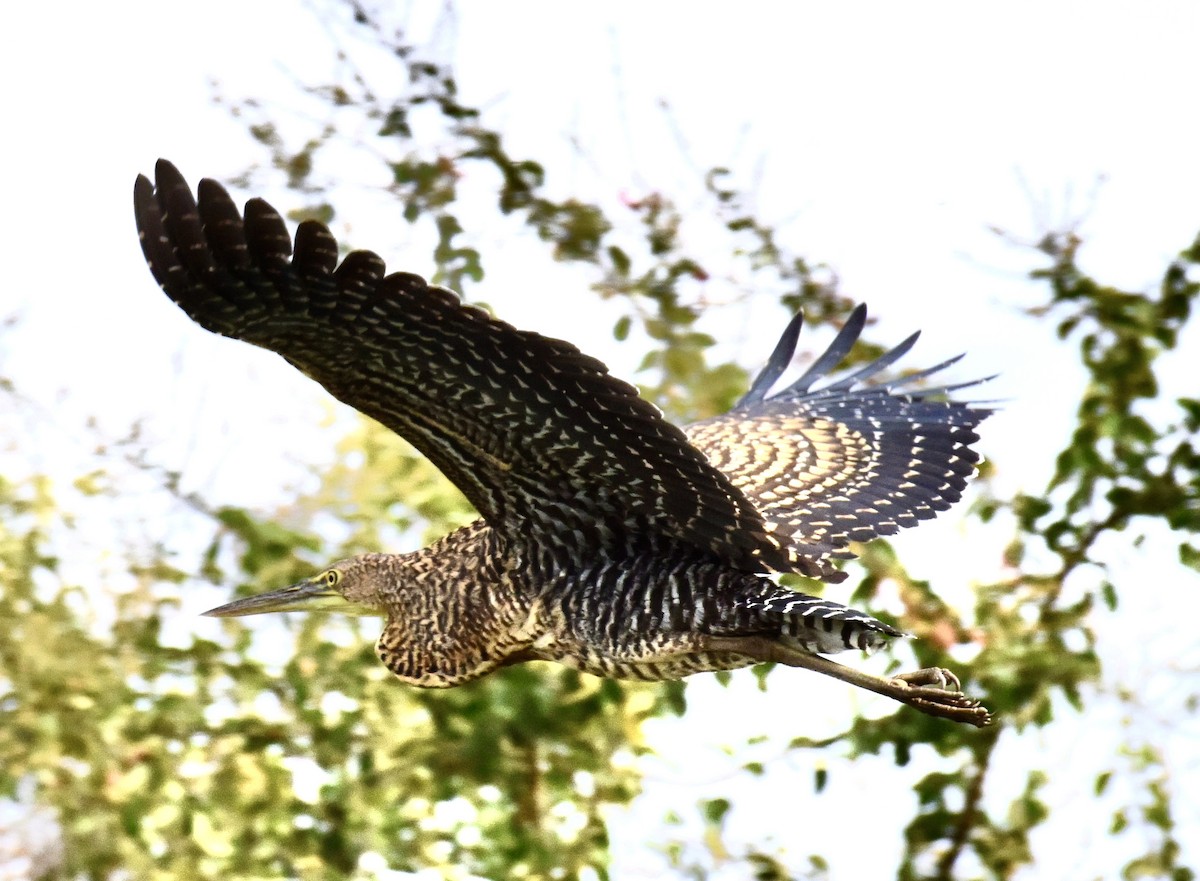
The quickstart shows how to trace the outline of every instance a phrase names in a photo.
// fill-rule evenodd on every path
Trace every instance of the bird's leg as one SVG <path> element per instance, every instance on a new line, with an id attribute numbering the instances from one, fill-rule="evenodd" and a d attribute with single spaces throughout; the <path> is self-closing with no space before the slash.
<path id="1" fill-rule="evenodd" d="M 928 668 L 889 678 L 880 677 L 841 665 L 825 657 L 795 648 L 766 637 L 710 637 L 706 646 L 707 650 L 732 652 L 764 661 L 809 669 L 904 703 L 926 714 L 983 727 L 991 722 L 991 714 L 980 702 L 961 693 L 959 680 L 951 671 L 941 668 Z"/>

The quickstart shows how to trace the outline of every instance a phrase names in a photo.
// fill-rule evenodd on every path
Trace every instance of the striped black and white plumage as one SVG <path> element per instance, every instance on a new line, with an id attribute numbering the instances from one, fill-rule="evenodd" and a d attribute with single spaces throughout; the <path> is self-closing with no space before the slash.
<path id="1" fill-rule="evenodd" d="M 958 692 L 953 675 L 937 669 L 886 680 L 836 665 L 819 654 L 875 647 L 901 632 L 865 613 L 781 587 L 767 573 L 791 571 L 832 582 L 844 577 L 833 562 L 850 556 L 850 544 L 914 524 L 957 500 L 978 456 L 969 448 L 987 411 L 912 385 L 944 365 L 892 383 L 863 384 L 908 351 L 915 337 L 842 381 L 815 386 L 845 356 L 864 326 L 865 310 L 858 308 L 826 353 L 793 386 L 769 394 L 794 355 L 800 316 L 788 327 L 763 373 L 731 412 L 680 430 L 598 362 L 567 343 L 516 329 L 410 273 L 385 274 L 381 258 L 360 250 L 338 262 L 337 244 L 323 224 L 302 222 L 292 245 L 281 217 L 262 200 L 250 200 L 242 215 L 218 183 L 202 180 L 196 200 L 173 165 L 159 161 L 155 183 L 137 178 L 134 208 L 145 256 L 160 286 L 192 319 L 211 331 L 275 351 L 340 399 L 403 436 L 437 465 L 478 509 L 482 519 L 413 554 L 371 554 L 340 562 L 301 584 L 225 605 L 211 614 L 232 615 L 306 608 L 335 608 L 387 617 L 378 655 L 399 678 L 419 686 L 456 686 L 508 664 L 537 659 L 559 661 L 599 675 L 657 680 L 771 660 L 818 670 L 942 716 L 984 725 L 988 712 Z"/>

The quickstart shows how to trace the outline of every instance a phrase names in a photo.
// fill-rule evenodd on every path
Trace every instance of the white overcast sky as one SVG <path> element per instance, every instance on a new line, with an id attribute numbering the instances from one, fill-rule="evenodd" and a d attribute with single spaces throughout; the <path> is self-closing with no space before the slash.
<path id="1" fill-rule="evenodd" d="M 407 13 L 413 41 L 453 64 L 465 104 L 486 108 L 485 124 L 503 130 L 513 155 L 547 160 L 556 192 L 607 193 L 683 188 L 708 166 L 726 165 L 754 189 L 756 207 L 791 249 L 835 268 L 848 295 L 869 302 L 887 340 L 924 328 L 913 365 L 968 351 L 956 378 L 1001 372 L 992 393 L 1008 402 L 986 425 L 982 449 L 999 467 L 1002 486 L 1039 489 L 1066 434 L 1083 377 L 1046 322 L 1019 314 L 1047 294 L 1023 281 L 1035 258 L 989 231 L 998 226 L 1027 241 L 1066 221 L 1083 218 L 1084 265 L 1103 281 L 1140 288 L 1155 284 L 1168 260 L 1200 231 L 1200 117 L 1196 113 L 1200 28 L 1194 3 L 952 3 L 918 4 L 493 3 L 419 4 Z M 306 5 L 276 1 L 132 2 L 19 4 L 4 14 L 0 43 L 4 98 L 3 240 L 9 275 L 0 290 L 0 317 L 20 321 L 0 338 L 0 373 L 51 412 L 57 427 L 26 453 L 34 467 L 52 467 L 74 425 L 93 413 L 114 434 L 141 417 L 166 466 L 179 469 L 214 501 L 270 506 L 281 483 L 303 479 L 300 464 L 320 457 L 328 435 L 306 442 L 304 430 L 322 414 L 318 390 L 267 355 L 204 335 L 158 294 L 141 260 L 130 211 L 132 179 L 166 155 L 191 179 L 235 173 L 266 158 L 213 98 L 212 79 L 226 97 L 293 102 L 295 82 L 318 84 L 329 76 L 322 31 Z M 737 794 L 744 840 L 756 841 L 761 808 L 774 817 L 773 834 L 796 859 L 825 845 L 833 805 L 851 805 L 856 825 L 887 824 L 889 806 L 905 815 L 910 779 L 864 762 L 838 776 L 820 801 L 811 797 L 812 756 L 777 758 L 768 782 L 745 784 L 729 776 L 713 745 L 776 726 L 794 734 L 810 700 L 834 723 L 868 700 L 838 684 L 777 675 L 767 697 L 694 686 L 693 702 L 718 707 L 702 734 L 695 723 L 659 723 L 675 747 L 617 840 L 631 840 L 669 806 L 684 814 L 698 798 Z M 478 294 L 514 323 L 570 339 L 629 374 L 604 325 L 563 291 L 538 285 L 542 267 L 496 257 Z M 994 574 L 992 557 L 979 573 L 979 544 L 950 520 L 903 537 L 918 572 L 960 584 Z M 353 220 L 354 243 L 380 251 L 394 268 L 429 269 L 405 263 L 405 227 L 360 215 Z M 1096 841 L 1091 814 L 1080 808 L 1078 825 L 1054 826 L 1066 843 L 1041 842 L 1038 856 L 1065 871 Z M 1162 584 L 1145 575 L 1144 558 L 1116 559 L 1153 608 L 1196 602 L 1196 585 Z M 1024 740 L 1037 764 L 1068 763 L 1092 719 Z M 1116 666 L 1132 674 L 1157 664 L 1140 643 L 1159 636 L 1156 622 L 1132 617 L 1106 625 L 1133 643 Z M 1173 394 L 1195 393 L 1200 335 L 1194 331 L 1163 379 Z M 778 326 L 749 322 L 736 328 L 734 353 L 752 367 L 773 344 Z M 1172 751 L 1178 793 L 1197 784 L 1195 731 Z M 1195 668 L 1194 637 L 1160 637 L 1162 657 L 1189 651 Z M 635 848 L 618 854 L 628 874 L 656 862 Z M 1069 802 L 1090 780 L 1070 777 L 1056 797 Z M 1194 804 L 1178 818 L 1200 839 L 1200 813 Z M 898 829 L 880 850 L 883 867 L 899 847 Z M 467 230 L 491 247 L 507 232 Z M 1172 554 L 1171 542 L 1151 542 L 1140 553 Z M 797 787 L 786 816 L 779 812 L 788 785 Z M 363 184 L 367 171 L 347 168 L 347 177 Z"/>

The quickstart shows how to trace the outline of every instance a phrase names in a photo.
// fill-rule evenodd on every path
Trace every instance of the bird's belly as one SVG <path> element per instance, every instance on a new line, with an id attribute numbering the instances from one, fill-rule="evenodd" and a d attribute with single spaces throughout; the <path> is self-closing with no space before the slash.
<path id="1" fill-rule="evenodd" d="M 602 676 L 607 679 L 636 679 L 646 682 L 659 682 L 670 679 L 682 679 L 695 673 L 710 673 L 715 670 L 736 670 L 754 663 L 754 659 L 728 652 L 700 652 L 690 655 L 681 655 L 656 661 L 631 661 L 612 658 L 562 658 L 561 663 L 594 676 Z"/>
<path id="2" fill-rule="evenodd" d="M 542 660 L 553 661 L 599 677 L 647 681 L 677 680 L 696 673 L 737 669 L 755 663 L 754 659 L 736 653 L 703 651 L 691 645 L 694 640 L 686 634 L 675 634 L 646 642 L 636 648 L 629 646 L 614 652 L 568 639 L 561 640 L 548 635 L 534 644 L 530 655 Z"/>

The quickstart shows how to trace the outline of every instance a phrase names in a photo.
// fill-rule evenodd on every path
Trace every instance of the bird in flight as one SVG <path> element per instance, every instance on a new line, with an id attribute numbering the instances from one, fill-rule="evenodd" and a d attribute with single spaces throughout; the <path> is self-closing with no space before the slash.
<path id="1" fill-rule="evenodd" d="M 761 374 L 729 413 L 679 429 L 601 363 L 563 341 L 516 329 L 414 274 L 387 273 L 377 254 L 355 250 L 338 262 L 338 244 L 324 224 L 305 220 L 292 241 L 280 215 L 261 199 L 251 199 L 242 214 L 218 182 L 201 180 L 196 198 L 174 165 L 160 159 L 153 182 L 139 175 L 133 192 L 136 221 L 148 267 L 165 293 L 204 329 L 276 352 L 339 399 L 408 440 L 443 472 L 476 508 L 481 518 L 421 550 L 402 554 L 368 554 L 341 561 L 299 584 L 229 603 L 206 614 L 222 617 L 319 608 L 384 617 L 377 655 L 400 680 L 421 687 L 456 687 L 504 666 L 534 660 L 556 661 L 598 676 L 657 681 L 769 662 L 814 670 L 894 699 L 928 714 L 983 726 L 991 717 L 947 669 L 930 668 L 886 679 L 838 664 L 826 654 L 877 648 L 903 632 L 863 612 L 778 585 L 770 573 L 794 573 L 834 583 L 846 576 L 834 563 L 852 556 L 850 546 L 932 517 L 958 499 L 978 457 L 970 447 L 987 409 L 943 398 L 961 385 L 925 390 L 912 384 L 952 362 L 891 382 L 870 381 L 912 348 L 916 334 L 869 365 L 836 381 L 822 381 L 847 354 L 866 323 L 865 308 L 856 309 L 826 352 L 793 384 L 771 393 L 793 357 L 802 316 L 791 321 Z"/>

